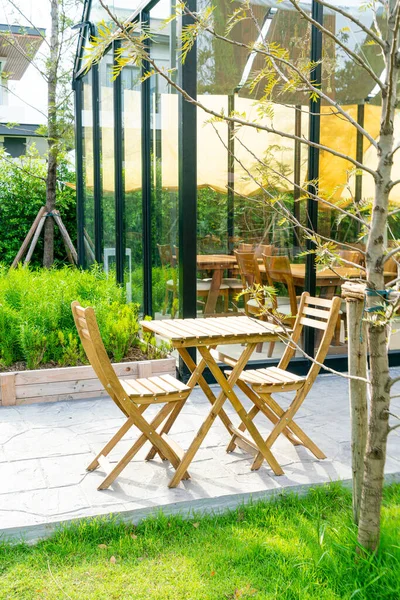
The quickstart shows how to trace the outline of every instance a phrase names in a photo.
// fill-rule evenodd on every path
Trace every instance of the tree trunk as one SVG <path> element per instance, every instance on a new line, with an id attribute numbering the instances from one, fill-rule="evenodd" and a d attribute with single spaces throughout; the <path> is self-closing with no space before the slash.
<path id="1" fill-rule="evenodd" d="M 379 292 L 384 289 L 384 259 L 389 197 L 393 162 L 394 134 L 394 117 L 399 69 L 398 46 L 400 9 L 397 2 L 390 0 L 390 15 L 388 21 L 388 36 L 385 57 L 388 66 L 385 84 L 385 91 L 382 95 L 382 112 L 380 132 L 378 143 L 378 165 L 375 182 L 375 195 L 372 208 L 372 215 L 366 251 L 367 283 L 367 308 L 369 317 L 368 332 L 370 363 L 371 396 L 370 405 L 368 434 L 364 468 L 364 473 L 358 536 L 359 545 L 370 551 L 376 550 L 379 544 L 380 530 L 380 517 L 386 455 L 387 437 L 389 432 L 390 382 L 387 342 L 387 323 L 374 311 L 374 307 L 384 306 L 385 302 Z"/>
<path id="2" fill-rule="evenodd" d="M 57 110 L 56 106 L 57 96 L 57 78 L 59 58 L 59 11 L 58 0 L 51 0 L 51 26 L 50 53 L 48 73 L 48 161 L 46 191 L 46 208 L 48 212 L 52 212 L 56 207 L 57 172 L 58 152 Z M 43 267 L 51 267 L 54 261 L 54 218 L 48 217 L 45 224 L 44 241 Z"/>
<path id="3" fill-rule="evenodd" d="M 367 437 L 368 422 L 367 383 L 350 378 L 349 385 L 351 428 L 352 472 L 353 490 L 352 498 L 353 506 L 353 515 L 355 523 L 359 523 L 363 476 L 363 469 Z M 349 282 L 342 286 L 342 295 L 346 300 L 348 344 L 349 375 L 359 377 L 367 378 L 367 337 L 366 324 L 364 320 L 364 302 L 365 286 Z"/>

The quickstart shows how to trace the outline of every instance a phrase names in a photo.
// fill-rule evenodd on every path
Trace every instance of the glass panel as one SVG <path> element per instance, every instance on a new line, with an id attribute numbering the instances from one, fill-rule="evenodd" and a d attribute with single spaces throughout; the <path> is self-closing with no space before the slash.
<path id="1" fill-rule="evenodd" d="M 142 160 L 141 145 L 142 141 L 141 124 L 141 97 L 139 80 L 140 74 L 139 69 L 133 66 L 125 66 L 121 74 L 122 82 L 123 140 L 124 145 L 123 162 L 123 170 L 125 195 L 124 199 L 125 225 L 125 279 L 128 300 L 139 303 L 143 307 L 143 248 L 142 191 Z"/>
<path id="2" fill-rule="evenodd" d="M 83 79 L 82 135 L 82 150 L 83 172 L 83 203 L 84 225 L 84 240 L 85 264 L 88 266 L 95 262 L 95 238 L 94 215 L 94 183 L 93 160 L 93 125 L 92 102 L 92 77 L 90 71 Z"/>
<path id="3" fill-rule="evenodd" d="M 151 175 L 152 252 L 153 310 L 155 317 L 169 315 L 173 317 L 178 314 L 179 308 L 177 270 L 176 266 L 179 254 L 178 239 L 178 96 L 161 76 L 157 75 L 150 79 Z M 154 39 L 150 47 L 150 54 L 161 68 L 168 69 L 176 66 L 176 35 L 175 22 L 165 25 L 163 20 L 170 16 L 171 5 L 169 0 L 161 0 L 150 12 L 150 29 Z"/>
<path id="4" fill-rule="evenodd" d="M 237 300 L 237 293 L 253 283 L 268 284 L 276 288 L 277 298 L 274 306 L 266 299 L 264 308 L 277 308 L 288 325 L 292 325 L 297 309 L 296 295 L 304 290 L 305 260 L 300 254 L 305 245 L 304 235 L 294 226 L 292 215 L 304 223 L 306 218 L 302 187 L 307 178 L 307 148 L 302 148 L 292 140 L 251 127 L 234 128 L 223 122 L 210 122 L 210 115 L 199 108 L 197 149 L 198 159 L 198 314 L 239 311 L 260 318 L 261 309 L 249 294 Z M 201 35 L 198 44 L 198 100 L 214 112 L 237 113 L 258 124 L 276 128 L 291 134 L 308 135 L 308 94 L 289 94 L 276 89 L 267 103 L 264 99 L 265 81 L 251 89 L 250 84 L 264 64 L 260 57 L 253 58 L 248 49 L 217 40 L 208 35 Z M 271 44 L 279 44 L 289 49 L 292 60 L 297 64 L 310 58 L 310 38 L 308 25 L 295 11 L 283 9 L 277 1 L 275 9 L 252 3 L 252 16 L 236 24 L 229 37 L 241 43 L 254 44 L 261 34 Z M 218 0 L 213 15 L 213 28 L 223 35 L 229 17 L 237 6 L 228 0 Z M 277 342 L 274 347 L 267 343 L 254 354 L 255 359 L 281 356 L 285 346 Z M 238 356 L 243 349 L 239 346 L 226 348 L 227 353 Z M 236 258 L 235 251 L 249 254 L 250 262 Z"/>
<path id="5" fill-rule="evenodd" d="M 357 217 L 369 219 L 371 202 L 374 192 L 371 176 L 356 171 L 354 164 L 344 159 L 333 156 L 327 151 L 320 154 L 320 166 L 319 195 L 323 200 L 319 202 L 318 231 L 323 236 L 334 240 L 337 244 L 334 272 L 320 268 L 317 274 L 318 294 L 327 297 L 340 294 L 340 287 L 345 278 L 363 274 L 357 268 L 357 264 L 364 265 L 364 258 L 362 252 L 365 248 L 365 229 Z M 374 139 L 379 133 L 380 98 L 374 93 L 375 83 L 362 67 L 358 66 L 343 50 L 324 38 L 324 64 L 322 88 L 331 101 L 323 100 L 321 110 L 321 143 L 365 164 L 375 164 L 377 154 L 367 138 L 357 134 L 357 128 L 331 104 L 337 102 L 342 109 L 367 130 Z M 379 76 L 382 72 L 383 65 L 378 46 L 369 44 L 366 34 L 349 20 L 333 11 L 324 11 L 324 25 L 360 55 Z M 345 354 L 347 350 L 346 314 L 343 310 L 329 354 Z M 373 16 L 370 8 L 346 8 L 367 26 L 373 26 Z M 372 94 L 367 105 L 365 99 Z"/>
<path id="6" fill-rule="evenodd" d="M 140 0 L 108 0 L 107 5 L 111 13 L 116 16 L 118 20 L 126 20 L 135 10 L 141 3 Z M 100 0 L 92 0 L 89 18 L 90 21 L 96 25 L 103 21 L 107 23 L 112 23 L 112 19 L 100 2 Z"/>
<path id="7" fill-rule="evenodd" d="M 103 58 L 100 63 L 99 70 L 99 109 L 100 131 L 100 161 L 102 188 L 103 247 L 102 257 L 105 271 L 115 277 L 116 264 L 115 208 L 114 129 L 114 110 L 112 71 L 113 63 L 113 55 L 110 50 Z"/>

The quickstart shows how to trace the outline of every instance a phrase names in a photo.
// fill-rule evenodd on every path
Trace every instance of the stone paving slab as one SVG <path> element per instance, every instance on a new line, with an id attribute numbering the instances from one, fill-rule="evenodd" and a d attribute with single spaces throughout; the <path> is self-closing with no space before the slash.
<path id="1" fill-rule="evenodd" d="M 95 515 L 118 514 L 122 518 L 136 522 L 145 516 L 162 508 L 167 513 L 200 510 L 221 510 L 233 507 L 252 498 L 267 497 L 287 489 L 301 492 L 314 485 L 340 480 L 348 483 L 351 477 L 350 426 L 348 403 L 347 380 L 333 375 L 324 375 L 319 377 L 297 417 L 300 425 L 329 457 L 319 462 L 302 446 L 295 447 L 281 435 L 273 447 L 274 453 L 286 474 L 277 478 L 265 463 L 257 472 L 250 471 L 252 458 L 239 449 L 228 455 L 225 450 L 230 437 L 220 421 L 216 421 L 190 468 L 191 480 L 182 482 L 177 489 L 166 487 L 173 471 L 169 465 L 157 459 L 146 463 L 143 459 L 147 451 L 146 445 L 109 490 L 99 492 L 96 488 L 105 475 L 100 469 L 88 474 L 85 469 L 93 457 L 118 429 L 125 419 L 112 401 L 107 398 L 0 408 L 0 535 L 5 538 L 33 540 L 49 534 L 60 523 Z M 209 403 L 200 390 L 195 389 L 170 435 L 181 445 L 187 448 L 208 411 Z M 390 433 L 386 471 L 388 479 L 400 481 L 400 430 Z M 109 460 L 113 464 L 131 445 L 137 434 L 133 429 L 117 446 Z M 268 421 L 258 415 L 255 422 L 265 436 L 271 427 Z M 226 411 L 237 425 L 238 419 L 232 407 L 226 402 Z M 393 403 L 393 412 L 400 413 L 400 402 L 397 398 Z M 284 394 L 278 399 L 284 407 L 291 395 Z M 242 393 L 237 390 L 245 405 L 249 406 Z M 146 415 L 157 411 L 156 407 L 150 407 Z M 393 369 L 394 374 L 400 374 L 400 369 Z"/>

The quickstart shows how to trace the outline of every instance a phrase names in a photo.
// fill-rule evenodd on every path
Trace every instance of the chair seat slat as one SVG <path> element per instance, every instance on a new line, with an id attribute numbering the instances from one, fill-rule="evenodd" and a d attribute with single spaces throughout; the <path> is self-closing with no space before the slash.
<path id="1" fill-rule="evenodd" d="M 152 382 L 152 383 L 156 385 L 160 388 L 166 393 L 175 393 L 178 389 L 170 383 L 157 376 L 153 376 L 148 379 Z"/>
<path id="2" fill-rule="evenodd" d="M 160 375 L 160 378 L 169 383 L 177 389 L 177 390 L 182 391 L 190 392 L 192 390 L 188 386 L 183 383 L 169 374 L 164 374 L 166 375 Z"/>
<path id="3" fill-rule="evenodd" d="M 135 381 L 147 389 L 154 395 L 164 395 L 167 393 L 165 389 L 156 384 L 153 380 L 153 378 L 139 378 Z"/>
<path id="4" fill-rule="evenodd" d="M 153 396 L 154 394 L 147 388 L 142 385 L 136 380 L 124 380 L 120 379 L 121 382 L 126 392 L 131 396 Z"/>

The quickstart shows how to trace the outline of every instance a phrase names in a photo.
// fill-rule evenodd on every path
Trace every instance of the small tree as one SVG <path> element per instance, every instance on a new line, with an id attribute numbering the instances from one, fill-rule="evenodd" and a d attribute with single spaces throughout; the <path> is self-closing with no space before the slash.
<path id="1" fill-rule="evenodd" d="M 364 459 L 359 517 L 358 542 L 363 548 L 373 551 L 378 547 L 380 532 L 380 514 L 388 433 L 399 425 L 389 426 L 391 388 L 399 380 L 390 378 L 388 358 L 388 327 L 397 309 L 398 301 L 389 302 L 389 292 L 396 286 L 397 278 L 385 285 L 384 273 L 385 263 L 398 252 L 400 248 L 388 249 L 386 238 L 387 221 L 390 215 L 389 194 L 400 181 L 393 177 L 393 157 L 400 148 L 394 142 L 394 121 L 400 66 L 399 38 L 400 32 L 400 0 L 372 0 L 362 7 L 373 11 L 372 26 L 367 26 L 361 17 L 323 0 L 313 0 L 364 33 L 367 46 L 376 49 L 375 71 L 363 53 L 357 53 L 346 35 L 346 27 L 338 34 L 312 17 L 298 0 L 287 0 L 310 28 L 321 32 L 324 38 L 344 53 L 350 65 L 359 67 L 379 91 L 382 97 L 379 132 L 376 139 L 342 106 L 314 80 L 316 71 L 321 65 L 329 76 L 329 56 L 322 61 L 294 60 L 286 48 L 276 43 L 270 44 L 254 14 L 250 1 L 244 0 L 227 19 L 224 33 L 216 32 L 212 5 L 193 14 L 184 2 L 177 4 L 177 15 L 186 14 L 190 19 L 190 24 L 182 28 L 181 53 L 183 61 L 201 34 L 206 34 L 221 44 L 240 49 L 256 56 L 256 67 L 249 78 L 248 89 L 253 92 L 260 84 L 264 90 L 261 98 L 256 98 L 260 119 L 250 119 L 244 114 L 217 112 L 192 97 L 176 83 L 171 70 L 161 68 L 148 51 L 149 32 L 140 30 L 138 24 L 123 24 L 109 11 L 110 18 L 117 27 L 113 32 L 108 26 L 101 28 L 92 46 L 90 62 L 99 60 L 112 39 L 123 39 L 124 48 L 117 60 L 115 76 L 128 64 L 146 61 L 150 67 L 147 76 L 160 75 L 188 101 L 210 114 L 210 122 L 226 121 L 232 128 L 234 136 L 240 128 L 250 128 L 271 133 L 306 146 L 311 146 L 352 164 L 352 174 L 368 173 L 374 180 L 374 195 L 369 207 L 355 206 L 354 198 L 347 209 L 334 204 L 319 188 L 318 181 L 309 181 L 302 185 L 294 182 L 288 174 L 268 164 L 262 156 L 256 156 L 249 147 L 244 146 L 252 155 L 256 164 L 256 170 L 245 169 L 247 176 L 253 180 L 264 195 L 264 199 L 281 218 L 299 230 L 312 242 L 309 251 L 315 254 L 318 263 L 334 267 L 335 261 L 340 260 L 334 240 L 316 234 L 311 227 L 299 222 L 285 204 L 283 195 L 267 187 L 271 176 L 278 176 L 306 197 L 337 211 L 354 222 L 367 241 L 365 254 L 366 310 L 363 317 L 367 324 L 370 365 L 369 377 L 370 403 L 366 449 L 361 448 Z M 280 129 L 274 125 L 272 101 L 286 98 L 288 94 L 306 94 L 316 106 L 322 100 L 376 149 L 379 161 L 374 169 L 349 155 L 346 148 L 337 149 Z M 238 23 L 245 20 L 255 23 L 259 35 L 257 40 L 247 43 L 231 35 Z M 352 378 L 352 388 L 360 396 L 365 396 L 366 388 L 361 366 L 361 375 Z M 270 117 L 271 124 L 265 123 L 265 115 Z M 244 168 L 237 155 L 233 158 Z M 346 260 L 342 264 L 358 266 Z M 376 73 L 381 64 L 385 68 Z"/>
<path id="2" fill-rule="evenodd" d="M 59 162 L 66 152 L 73 148 L 73 114 L 71 86 L 71 75 L 73 56 L 72 52 L 76 38 L 76 32 L 71 32 L 71 26 L 74 22 L 71 17 L 82 3 L 78 0 L 48 0 L 51 23 L 50 38 L 45 37 L 39 27 L 28 17 L 20 0 L 6 0 L 8 7 L 18 19 L 21 19 L 31 27 L 41 36 L 46 47 L 46 53 L 37 55 L 29 45 L 23 46 L 11 32 L 2 32 L 1 36 L 5 42 L 15 46 L 22 57 L 34 66 L 39 75 L 44 79 L 47 85 L 47 125 L 39 128 L 40 133 L 46 137 L 48 146 L 46 184 L 46 212 L 52 214 L 57 207 L 57 183 Z M 54 261 L 54 218 L 45 218 L 44 226 L 43 266 L 50 267 Z M 26 98 L 27 104 L 31 105 Z"/>

